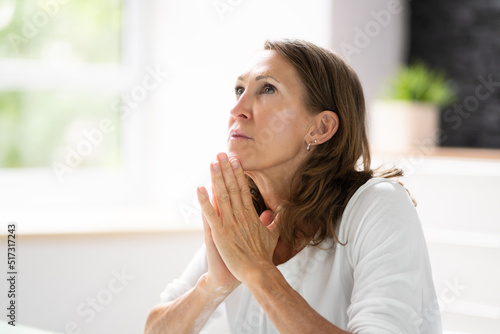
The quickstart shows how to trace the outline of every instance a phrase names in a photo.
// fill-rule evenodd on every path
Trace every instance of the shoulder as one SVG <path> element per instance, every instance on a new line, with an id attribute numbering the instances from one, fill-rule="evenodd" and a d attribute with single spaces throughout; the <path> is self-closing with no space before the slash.
<path id="1" fill-rule="evenodd" d="M 393 213 L 406 213 L 410 212 L 415 213 L 415 208 L 411 199 L 405 188 L 399 183 L 393 180 L 380 178 L 373 178 L 368 181 L 357 190 L 349 201 L 345 209 L 342 221 L 344 222 L 344 218 L 348 219 L 354 214 L 366 213 L 375 214 L 379 213 L 385 215 Z"/>
<path id="2" fill-rule="evenodd" d="M 348 241 L 348 248 L 363 249 L 385 245 L 389 247 L 397 244 L 412 243 L 411 237 L 421 239 L 422 233 L 420 223 L 417 212 L 409 195 L 405 188 L 397 182 L 389 179 L 375 178 L 367 182 L 357 190 L 348 203 L 342 217 L 339 234 L 341 242 Z"/>
<path id="3" fill-rule="evenodd" d="M 381 203 L 385 201 L 395 202 L 401 202 L 411 204 L 411 200 L 405 188 L 399 183 L 391 179 L 377 178 L 372 178 L 360 187 L 351 198 L 346 208 L 346 210 L 363 205 L 373 204 L 373 202 Z"/>

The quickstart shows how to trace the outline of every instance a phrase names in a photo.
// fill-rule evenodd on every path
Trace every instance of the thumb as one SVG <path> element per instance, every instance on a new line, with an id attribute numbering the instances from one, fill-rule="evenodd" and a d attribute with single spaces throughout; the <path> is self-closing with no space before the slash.
<path id="1" fill-rule="evenodd" d="M 274 217 L 272 216 L 274 216 L 271 210 L 266 210 L 261 214 L 260 218 L 262 222 L 275 237 L 279 237 L 278 220 L 278 216 Z"/>
<path id="2" fill-rule="evenodd" d="M 207 222 L 206 218 L 202 215 L 203 226 L 204 238 L 205 244 L 209 244 L 213 243 L 212 235 L 211 231 L 212 232 L 208 222 Z"/>
<path id="3" fill-rule="evenodd" d="M 272 233 L 273 235 L 278 236 L 279 236 L 278 222 L 277 219 L 274 219 L 267 227 Z"/>
<path id="4" fill-rule="evenodd" d="M 270 225 L 273 221 L 273 212 L 270 210 L 266 210 L 260 215 L 260 219 L 261 221 L 266 227 Z"/>

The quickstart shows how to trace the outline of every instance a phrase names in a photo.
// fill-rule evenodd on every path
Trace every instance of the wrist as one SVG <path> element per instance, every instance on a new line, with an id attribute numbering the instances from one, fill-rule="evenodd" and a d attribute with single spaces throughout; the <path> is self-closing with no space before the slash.
<path id="1" fill-rule="evenodd" d="M 246 280 L 243 282 L 245 285 L 263 308 L 268 310 L 274 308 L 278 305 L 286 303 L 284 297 L 291 292 L 294 292 L 279 269 L 275 265 L 253 271 L 246 276 Z"/>
<path id="2" fill-rule="evenodd" d="M 197 284 L 206 295 L 208 298 L 215 299 L 225 299 L 240 283 L 239 281 L 234 284 L 229 284 L 221 286 L 222 285 L 218 285 L 210 279 L 209 273 L 204 273 L 200 278 Z"/>
<path id="3" fill-rule="evenodd" d="M 249 288 L 267 285 L 272 282 L 284 278 L 278 268 L 273 264 L 263 264 L 263 265 L 255 267 L 246 271 L 244 277 L 242 277 L 242 283 Z"/>

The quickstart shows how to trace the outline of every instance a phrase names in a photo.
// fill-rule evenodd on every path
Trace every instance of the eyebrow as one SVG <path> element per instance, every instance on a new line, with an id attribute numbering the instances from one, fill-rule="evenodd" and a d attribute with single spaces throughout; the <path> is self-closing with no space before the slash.
<path id="1" fill-rule="evenodd" d="M 255 78 L 255 81 L 257 81 L 270 78 L 276 81 L 276 82 L 280 83 L 281 82 L 274 77 L 275 76 L 269 75 L 260 75 Z M 238 79 L 240 81 L 244 81 L 244 76 L 239 76 Z"/>

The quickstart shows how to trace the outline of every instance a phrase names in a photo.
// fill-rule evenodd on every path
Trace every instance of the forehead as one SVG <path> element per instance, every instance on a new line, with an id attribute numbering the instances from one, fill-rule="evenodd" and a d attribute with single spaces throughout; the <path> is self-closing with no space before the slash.
<path id="1" fill-rule="evenodd" d="M 282 56 L 274 50 L 262 50 L 255 54 L 244 73 L 239 78 L 244 80 L 263 75 L 270 75 L 277 79 L 281 83 L 298 84 L 295 68 Z"/>

